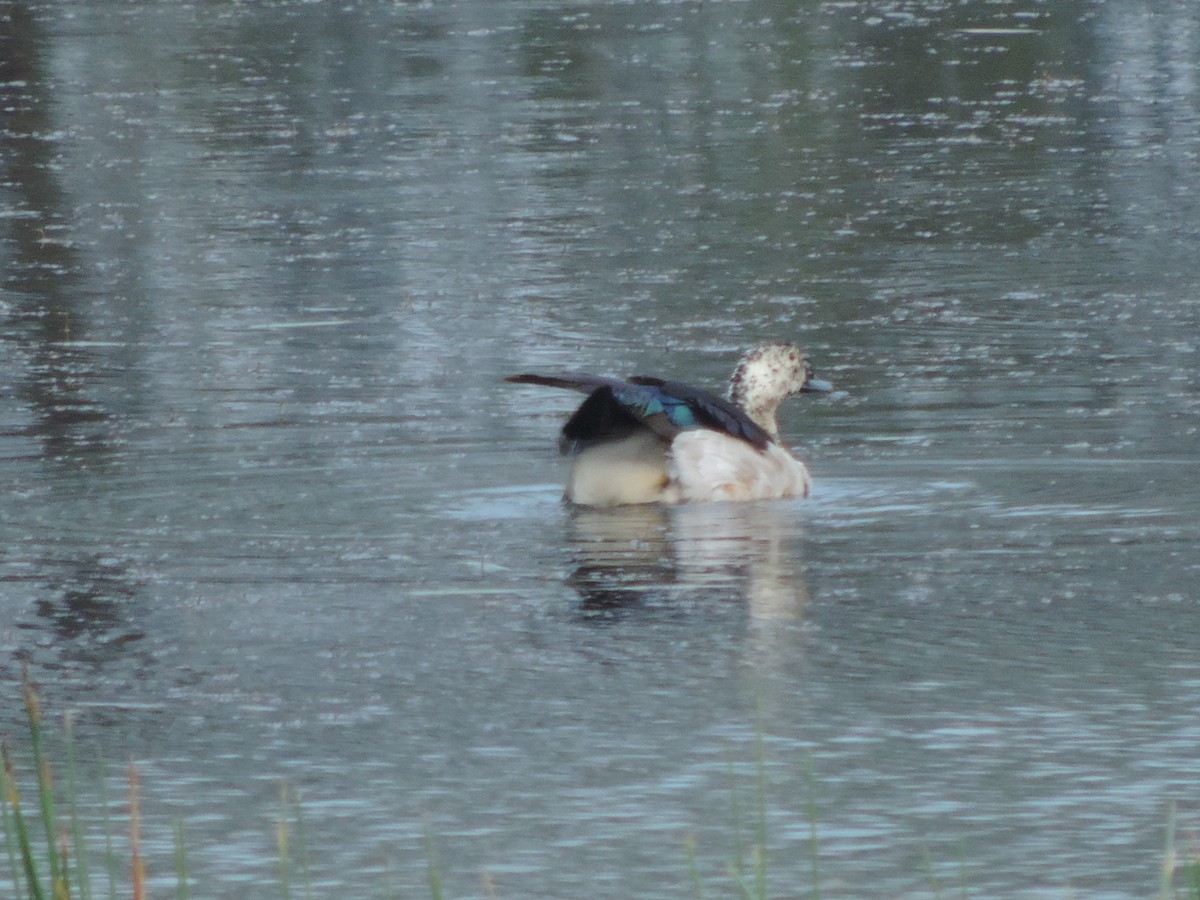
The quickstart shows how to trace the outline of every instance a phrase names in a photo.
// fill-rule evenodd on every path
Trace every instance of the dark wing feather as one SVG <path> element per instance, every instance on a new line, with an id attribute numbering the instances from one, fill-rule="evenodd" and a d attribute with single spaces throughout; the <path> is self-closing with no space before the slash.
<path id="1" fill-rule="evenodd" d="M 678 404 L 687 408 L 695 418 L 697 426 L 724 432 L 748 442 L 761 450 L 772 441 L 771 435 L 749 418 L 743 410 L 731 402 L 704 390 L 678 382 L 664 380 L 647 376 L 632 376 L 630 382 L 637 385 L 654 387 L 664 395 L 671 398 Z"/>
<path id="2" fill-rule="evenodd" d="M 559 442 L 559 451 L 565 455 L 577 454 L 590 446 L 623 439 L 638 431 L 649 428 L 668 441 L 678 432 L 663 433 L 661 429 L 662 424 L 659 420 L 645 418 L 619 400 L 612 386 L 605 384 L 593 390 L 563 426 Z"/>
<path id="3" fill-rule="evenodd" d="M 505 382 L 533 384 L 555 387 L 579 391 L 585 393 L 590 393 L 597 388 L 605 385 L 613 386 L 625 383 L 619 379 L 580 372 L 562 372 L 550 375 L 544 375 L 533 373 L 514 374 L 505 378 Z"/>
<path id="4" fill-rule="evenodd" d="M 594 444 L 627 436 L 640 428 L 647 428 L 668 442 L 683 430 L 706 428 L 726 433 L 762 449 L 770 443 L 771 437 L 735 405 L 706 391 L 683 384 L 645 376 L 635 376 L 628 381 L 578 372 L 565 372 L 551 375 L 526 373 L 507 377 L 507 382 L 535 384 L 579 391 L 590 394 L 563 427 L 560 449 L 563 453 L 575 453 Z"/>

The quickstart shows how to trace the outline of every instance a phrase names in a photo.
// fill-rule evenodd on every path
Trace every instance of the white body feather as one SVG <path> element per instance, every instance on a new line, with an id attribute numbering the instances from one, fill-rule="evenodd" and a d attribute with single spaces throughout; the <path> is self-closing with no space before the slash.
<path id="1" fill-rule="evenodd" d="M 623 440 L 606 443 L 587 449 L 574 458 L 566 490 L 567 500 L 590 507 L 660 502 L 669 503 L 760 500 L 808 496 L 810 481 L 808 470 L 781 445 L 773 443 L 760 451 L 745 441 L 712 430 L 703 429 L 681 433 L 669 444 L 649 432 L 639 432 Z"/>
<path id="2" fill-rule="evenodd" d="M 760 451 L 746 442 L 716 431 L 697 430 L 682 433 L 673 440 L 668 457 L 668 470 L 671 483 L 678 488 L 680 502 L 737 501 L 808 496 L 810 481 L 807 469 L 780 444 L 772 443 Z"/>
<path id="3" fill-rule="evenodd" d="M 665 445 L 662 439 L 647 430 L 621 440 L 603 443 L 584 450 L 573 458 L 565 494 L 569 501 L 586 506 L 605 506 L 674 501 L 667 499 L 668 479 Z"/>

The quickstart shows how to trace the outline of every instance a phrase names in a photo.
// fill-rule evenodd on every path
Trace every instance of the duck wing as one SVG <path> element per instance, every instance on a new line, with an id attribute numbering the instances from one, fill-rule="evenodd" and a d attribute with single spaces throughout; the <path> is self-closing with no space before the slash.
<path id="1" fill-rule="evenodd" d="M 589 395 L 563 427 L 560 449 L 563 453 L 575 453 L 597 443 L 624 438 L 641 428 L 648 429 L 669 443 L 680 432 L 702 428 L 723 432 L 761 449 L 772 441 L 768 433 L 752 421 L 735 405 L 706 391 L 680 383 L 646 376 L 635 376 L 628 381 L 578 372 L 567 372 L 550 375 L 524 374 L 509 376 L 505 381 L 550 386 L 580 391 Z"/>
<path id="2" fill-rule="evenodd" d="M 511 383 L 534 384 L 573 390 L 585 393 L 590 393 L 599 387 L 625 384 L 622 380 L 605 376 L 599 376 L 587 373 L 574 371 L 569 371 L 551 374 L 524 373 L 507 376 L 504 380 Z"/>
<path id="3" fill-rule="evenodd" d="M 743 410 L 735 404 L 710 392 L 681 383 L 645 376 L 633 376 L 629 382 L 633 384 L 656 389 L 661 396 L 668 397 L 677 405 L 687 408 L 695 421 L 694 427 L 700 427 L 726 433 L 749 443 L 759 450 L 765 449 L 772 441 L 771 436 L 761 427 L 751 420 Z"/>

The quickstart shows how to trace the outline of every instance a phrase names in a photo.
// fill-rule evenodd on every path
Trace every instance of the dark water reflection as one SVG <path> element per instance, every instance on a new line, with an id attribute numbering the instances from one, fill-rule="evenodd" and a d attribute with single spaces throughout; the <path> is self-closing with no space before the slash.
<path id="1" fill-rule="evenodd" d="M 579 592 L 582 611 L 601 620 L 624 613 L 662 609 L 679 612 L 714 597 L 734 607 L 737 617 L 801 619 L 805 596 L 802 571 L 788 542 L 799 543 L 803 519 L 794 503 L 710 505 L 667 509 L 656 507 L 610 510 L 576 509 L 570 515 L 570 534 L 573 568 L 566 582 Z"/>
<path id="2" fill-rule="evenodd" d="M 52 710 L 75 709 L 80 737 L 141 768 L 152 870 L 169 890 L 171 824 L 185 818 L 197 894 L 234 897 L 273 889 L 278 781 L 288 779 L 303 793 L 316 888 L 349 895 L 426 890 L 424 833 L 434 834 L 450 894 L 518 896 L 678 896 L 688 883 L 685 836 L 694 834 L 707 886 L 716 893 L 736 841 L 730 790 L 752 803 L 761 729 L 774 893 L 809 885 L 806 758 L 813 757 L 825 888 L 855 896 L 915 894 L 960 876 L 979 894 L 1127 896 L 1153 892 L 1169 799 L 1190 822 L 1198 789 L 1197 436 L 1200 432 L 1197 15 L 1177 4 L 1153 3 L 500 3 L 428 4 L 0 3 L 0 665 L 13 699 L 0 727 L 20 739 L 17 678 L 26 663 Z M 501 384 L 510 371 L 555 367 L 667 373 L 716 387 L 743 345 L 776 336 L 802 340 L 841 394 L 787 409 L 784 429 L 816 476 L 809 502 L 672 510 L 566 511 L 552 436 L 572 398 Z"/>

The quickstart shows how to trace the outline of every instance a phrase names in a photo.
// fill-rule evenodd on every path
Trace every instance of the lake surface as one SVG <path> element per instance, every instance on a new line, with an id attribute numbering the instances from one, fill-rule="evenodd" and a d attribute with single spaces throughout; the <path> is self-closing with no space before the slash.
<path id="1" fill-rule="evenodd" d="M 0 5 L 0 690 L 0 730 L 27 761 L 19 682 L 26 665 L 52 718 L 73 710 L 78 741 L 110 762 L 84 769 L 84 811 L 123 795 L 127 760 L 138 766 L 151 885 L 173 891 L 172 832 L 182 821 L 196 897 L 276 896 L 281 783 L 298 791 L 316 896 L 426 896 L 431 855 L 451 897 L 689 897 L 689 840 L 707 897 L 737 893 L 727 868 L 765 816 L 771 897 L 808 893 L 814 820 L 825 895 L 899 897 L 969 889 L 975 896 L 1145 897 L 1157 890 L 1170 802 L 1177 802 L 1181 838 L 1200 822 L 1200 148 L 1200 12 L 1175 2 L 773 2 L 120 3 L 95 1 Z M 837 394 L 791 401 L 782 428 L 815 477 L 809 501 L 597 512 L 564 507 L 555 435 L 576 396 L 501 382 L 511 372 L 564 368 L 664 375 L 720 388 L 742 349 L 765 338 L 801 341 Z"/>

